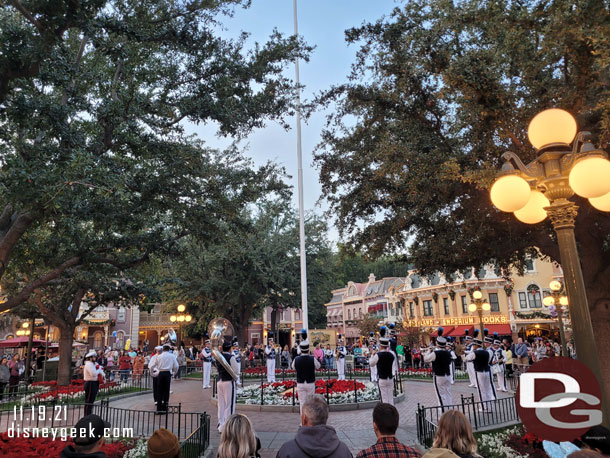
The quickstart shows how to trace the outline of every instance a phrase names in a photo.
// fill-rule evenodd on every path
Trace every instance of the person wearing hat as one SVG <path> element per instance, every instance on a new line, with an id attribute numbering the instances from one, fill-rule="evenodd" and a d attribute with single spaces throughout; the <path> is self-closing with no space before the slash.
<path id="1" fill-rule="evenodd" d="M 393 394 L 393 377 L 396 372 L 397 363 L 397 359 L 394 353 L 390 351 L 389 347 L 390 343 L 390 339 L 386 336 L 387 328 L 383 325 L 380 330 L 380 350 L 372 356 L 369 363 L 371 367 L 376 367 L 377 369 L 379 379 L 378 382 L 379 391 L 380 391 L 381 402 L 394 405 Z"/>
<path id="2" fill-rule="evenodd" d="M 374 383 L 378 382 L 378 375 L 377 366 L 370 364 L 372 358 L 379 350 L 376 339 L 374 337 L 374 333 L 371 331 L 369 341 L 370 353 L 369 362 L 370 380 Z"/>
<path id="3" fill-rule="evenodd" d="M 209 339 L 205 340 L 205 345 L 201 352 L 201 356 L 203 367 L 203 388 L 207 389 L 211 388 L 210 383 L 210 378 L 212 362 L 212 358 L 211 343 Z"/>
<path id="4" fill-rule="evenodd" d="M 490 368 L 491 354 L 487 350 L 483 349 L 483 344 L 481 340 L 477 338 L 473 340 L 473 351 L 466 357 L 467 361 L 473 361 L 476 376 L 479 395 L 480 400 L 483 404 L 480 410 L 492 410 L 492 404 L 486 401 L 492 401 L 497 399 Z"/>
<path id="5" fill-rule="evenodd" d="M 158 396 L 158 378 L 159 372 L 158 368 L 154 367 L 155 366 L 154 362 L 163 350 L 163 346 L 156 346 L 152 354 L 148 363 L 148 368 L 152 379 L 153 397 L 154 403 L 157 407 L 159 401 Z"/>
<path id="6" fill-rule="evenodd" d="M 507 358 L 506 352 L 502 349 L 500 339 L 495 339 L 492 346 L 493 355 L 492 360 L 493 372 L 496 374 L 498 387 L 498 391 L 507 392 L 506 383 L 506 365 L 505 365 Z"/>
<path id="7" fill-rule="evenodd" d="M 180 444 L 178 438 L 170 431 L 164 428 L 160 428 L 154 432 L 147 442 L 148 458 L 180 458 Z"/>
<path id="8" fill-rule="evenodd" d="M 477 388 L 476 375 L 473 362 L 468 360 L 468 356 L 473 350 L 473 336 L 469 336 L 469 331 L 467 328 L 465 331 L 465 347 L 464 358 L 466 362 L 466 368 L 469 378 L 469 387 Z M 474 329 L 474 338 L 478 337 L 478 329 Z"/>
<path id="9" fill-rule="evenodd" d="M 336 361 L 337 368 L 338 380 L 345 380 L 345 358 L 347 354 L 347 350 L 344 345 L 344 341 L 340 333 L 338 336 L 338 344 L 336 351 L 336 357 L 337 357 Z"/>
<path id="10" fill-rule="evenodd" d="M 215 364 L 218 371 L 217 393 L 218 403 L 217 401 L 218 417 L 218 431 L 222 433 L 222 430 L 227 420 L 235 412 L 236 392 L 236 382 L 233 377 L 220 361 L 215 360 Z M 221 356 L 229 363 L 234 372 L 237 373 L 237 368 L 238 364 L 234 356 L 231 352 L 232 345 L 230 341 L 223 340 Z"/>
<path id="11" fill-rule="evenodd" d="M 432 363 L 433 376 L 433 380 L 438 401 L 442 411 L 444 412 L 446 407 L 453 405 L 451 389 L 451 353 L 447 348 L 447 340 L 443 335 L 444 329 L 440 326 L 437 331 L 438 335 L 436 340 L 437 348 L 435 349 L 430 348 L 424 355 L 424 361 L 428 363 Z"/>
<path id="12" fill-rule="evenodd" d="M 235 364 L 235 372 L 238 377 L 236 381 L 237 385 L 241 386 L 241 376 L 240 378 L 241 370 L 241 352 L 239 347 L 238 338 L 234 336 L 232 346 L 232 354 L 234 358 Z"/>
<path id="13" fill-rule="evenodd" d="M 109 423 L 104 421 L 97 415 L 86 415 L 78 421 L 74 427 L 73 436 L 74 445 L 68 445 L 61 451 L 60 458 L 106 458 L 106 454 L 100 450 L 105 442 L 105 436 L 110 427 Z"/>
<path id="14" fill-rule="evenodd" d="M 310 355 L 310 348 L 306 330 L 302 331 L 303 338 L 299 344 L 300 354 L 292 362 L 291 368 L 296 371 L 297 391 L 301 416 L 302 414 L 303 404 L 312 396 L 315 394 L 315 371 L 321 368 L 321 363 L 312 355 Z"/>
<path id="15" fill-rule="evenodd" d="M 275 377 L 276 355 L 276 351 L 274 345 L 274 341 L 272 337 L 269 337 L 267 347 L 266 345 L 265 350 L 267 373 L 267 382 L 271 383 L 275 382 Z"/>
<path id="16" fill-rule="evenodd" d="M 163 352 L 156 357 L 154 361 L 151 360 L 149 367 L 151 371 L 158 369 L 158 396 L 156 413 L 163 414 L 167 413 L 169 400 L 171 381 L 171 376 L 177 374 L 179 367 L 176 357 L 170 350 L 171 347 L 166 343 L 163 347 Z"/>
<path id="17" fill-rule="evenodd" d="M 92 413 L 93 405 L 99 389 L 99 382 L 100 378 L 105 379 L 104 369 L 96 363 L 97 357 L 97 352 L 94 350 L 90 350 L 85 356 L 85 361 L 83 373 L 84 382 L 85 402 L 84 414 L 88 415 Z"/>
<path id="18" fill-rule="evenodd" d="M 448 349 L 451 355 L 451 363 L 450 367 L 451 375 L 451 384 L 453 385 L 455 382 L 455 361 L 457 360 L 457 356 L 455 352 L 455 342 L 451 341 L 452 342 L 448 342 Z"/>

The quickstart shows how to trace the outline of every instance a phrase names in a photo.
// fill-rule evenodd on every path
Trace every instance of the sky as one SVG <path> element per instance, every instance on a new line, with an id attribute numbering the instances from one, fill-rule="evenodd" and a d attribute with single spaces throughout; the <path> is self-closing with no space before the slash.
<path id="1" fill-rule="evenodd" d="M 322 91 L 346 80 L 358 49 L 356 45 L 347 45 L 343 31 L 366 22 L 373 22 L 390 13 L 398 4 L 393 0 L 298 0 L 298 23 L 299 33 L 309 45 L 316 46 L 308 63 L 300 61 L 300 81 L 304 88 L 302 95 L 303 101 L 310 100 Z M 236 37 L 243 31 L 250 33 L 249 43 L 265 43 L 275 27 L 283 34 L 290 35 L 294 33 L 293 0 L 252 0 L 251 8 L 247 9 L 238 8 L 233 17 L 221 20 L 225 29 L 220 34 L 226 38 Z M 288 120 L 292 128 L 286 132 L 279 124 L 271 122 L 263 128 L 255 130 L 251 135 L 239 144 L 258 166 L 270 160 L 283 165 L 291 177 L 288 181 L 293 187 L 293 202 L 296 209 L 298 205 L 297 188 L 297 174 L 298 166 L 296 144 L 296 122 L 294 118 Z M 319 142 L 321 133 L 325 123 L 325 113 L 316 111 L 302 126 L 303 177 L 304 183 L 304 212 L 314 211 L 320 214 L 329 207 L 324 202 L 320 203 L 321 187 L 317 170 L 313 164 L 313 150 Z M 187 130 L 198 134 L 210 147 L 223 148 L 231 144 L 231 140 L 214 136 L 216 131 L 213 125 L 201 126 L 189 126 Z M 330 228 L 329 239 L 334 242 L 338 242 L 338 234 L 334 228 Z M 286 75 L 293 79 L 295 74 L 294 64 L 286 68 Z"/>

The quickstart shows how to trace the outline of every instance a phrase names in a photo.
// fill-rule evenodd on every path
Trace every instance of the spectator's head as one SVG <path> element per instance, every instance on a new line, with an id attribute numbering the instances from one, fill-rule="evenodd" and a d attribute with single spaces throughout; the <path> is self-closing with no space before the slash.
<path id="1" fill-rule="evenodd" d="M 288 351 L 289 349 L 288 345 L 285 345 L 284 347 L 284 351 Z"/>
<path id="2" fill-rule="evenodd" d="M 76 423 L 75 427 L 74 447 L 76 451 L 82 454 L 92 454 L 100 450 L 105 443 L 104 434 L 106 428 L 110 428 L 110 424 L 97 415 L 91 414 L 82 418 Z M 84 436 L 80 434 L 84 432 Z"/>
<path id="3" fill-rule="evenodd" d="M 18 361 L 19 360 L 19 356 L 18 354 L 14 354 L 12 358 L 14 361 Z"/>
<path id="4" fill-rule="evenodd" d="M 310 426 L 325 425 L 327 422 L 329 410 L 328 406 L 323 396 L 317 394 L 312 396 L 303 404 L 301 418 L 301 422 L 303 426 Z"/>
<path id="5" fill-rule="evenodd" d="M 393 405 L 385 403 L 380 403 L 373 409 L 373 420 L 374 430 L 377 436 L 394 436 L 399 424 L 399 414 L 397 410 Z"/>
<path id="6" fill-rule="evenodd" d="M 330 344 L 327 344 L 326 348 L 329 349 L 330 349 Z"/>
<path id="7" fill-rule="evenodd" d="M 477 445 L 476 441 L 473 435 L 472 428 L 467 418 L 460 412 L 456 410 L 448 410 L 440 417 L 436 434 L 433 443 L 433 448 L 443 448 L 448 449 L 459 455 L 473 454 L 476 453 Z"/>
<path id="8" fill-rule="evenodd" d="M 523 342 L 523 340 L 520 336 L 518 339 L 518 344 L 522 344 Z"/>
<path id="9" fill-rule="evenodd" d="M 5 365 L 6 365 L 8 361 L 6 357 L 2 357 L 0 361 L 0 364 Z"/>
<path id="10" fill-rule="evenodd" d="M 591 428 L 582 436 L 578 440 L 574 441 L 581 449 L 588 449 L 596 451 L 604 455 L 609 456 L 610 454 L 610 430 L 602 425 L 598 425 Z"/>
<path id="11" fill-rule="evenodd" d="M 180 444 L 177 437 L 170 431 L 164 428 L 160 428 L 159 430 L 155 431 L 148 441 L 148 458 L 180 458 L 181 455 L 180 450 Z"/>
<path id="12" fill-rule="evenodd" d="M 251 422 L 245 415 L 239 414 L 233 414 L 228 419 L 223 428 L 220 444 L 218 448 L 218 458 L 247 458 L 255 456 L 257 443 L 254 431 Z"/>

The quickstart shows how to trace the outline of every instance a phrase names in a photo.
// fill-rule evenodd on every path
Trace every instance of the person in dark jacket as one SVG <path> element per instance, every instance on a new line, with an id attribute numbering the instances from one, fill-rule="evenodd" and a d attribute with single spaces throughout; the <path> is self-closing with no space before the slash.
<path id="1" fill-rule="evenodd" d="M 303 405 L 301 417 L 301 425 L 294 439 L 283 444 L 277 454 L 276 458 L 352 458 L 353 456 L 346 444 L 340 441 L 334 428 L 326 424 L 328 417 L 329 409 L 327 403 L 321 395 L 314 395 L 307 400 Z"/>
<path id="2" fill-rule="evenodd" d="M 64 448 L 60 454 L 60 458 L 106 458 L 107 456 L 101 449 L 105 443 L 104 435 L 106 430 L 110 429 L 110 424 L 97 415 L 91 414 L 80 419 L 75 425 L 76 437 L 74 437 L 74 445 L 69 445 Z"/>

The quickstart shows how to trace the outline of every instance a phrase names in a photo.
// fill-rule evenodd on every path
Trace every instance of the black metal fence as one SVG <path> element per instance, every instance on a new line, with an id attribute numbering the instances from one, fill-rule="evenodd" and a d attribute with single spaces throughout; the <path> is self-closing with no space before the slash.
<path id="1" fill-rule="evenodd" d="M 447 410 L 457 410 L 462 412 L 468 418 L 474 431 L 508 423 L 519 421 L 515 400 L 515 396 L 502 398 L 492 401 L 476 401 L 474 395 L 467 397 L 461 396 L 460 404 L 442 407 L 441 406 L 425 407 L 418 404 L 416 415 L 416 420 L 418 441 L 423 445 L 427 447 L 431 446 L 440 416 Z"/>
<path id="2" fill-rule="evenodd" d="M 200 426 L 187 437 L 181 444 L 181 458 L 198 458 L 203 455 L 210 442 L 210 416 L 204 413 L 200 418 Z"/>

